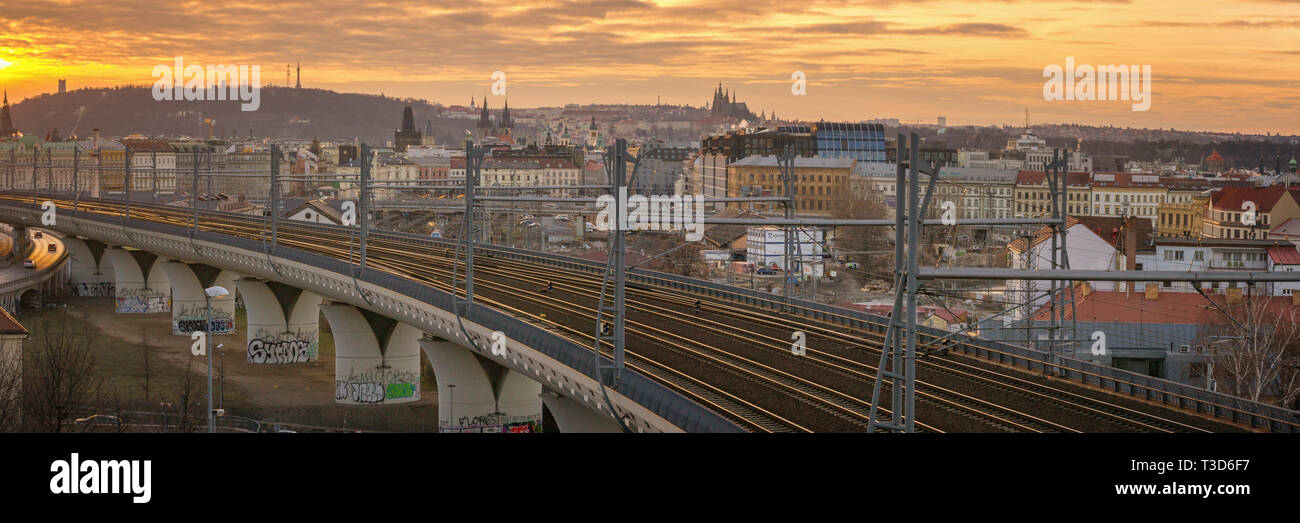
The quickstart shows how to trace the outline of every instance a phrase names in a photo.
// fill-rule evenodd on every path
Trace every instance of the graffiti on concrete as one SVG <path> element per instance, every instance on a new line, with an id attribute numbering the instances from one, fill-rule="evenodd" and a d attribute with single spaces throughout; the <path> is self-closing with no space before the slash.
<path id="1" fill-rule="evenodd" d="M 387 400 L 419 400 L 419 370 L 402 370 L 377 367 L 363 372 L 354 372 L 343 380 L 336 380 L 336 401 L 346 401 L 371 404 L 382 403 Z"/>
<path id="2" fill-rule="evenodd" d="M 382 383 L 374 382 L 358 382 L 336 381 L 336 400 L 342 400 L 368 404 L 381 403 L 384 401 L 384 388 Z"/>
<path id="3" fill-rule="evenodd" d="M 494 413 L 475 416 L 462 416 L 448 424 L 440 425 L 439 432 L 500 433 L 534 433 L 541 432 L 541 423 L 540 414 L 535 415 L 507 416 L 503 414 Z"/>
<path id="4" fill-rule="evenodd" d="M 508 423 L 502 426 L 502 432 L 509 433 L 536 433 L 540 432 L 540 425 L 536 421 L 531 420 L 527 421 L 514 423 Z"/>
<path id="5" fill-rule="evenodd" d="M 200 306 L 185 306 L 173 320 L 173 334 L 181 335 L 204 330 L 204 325 L 207 318 L 207 308 Z M 234 320 L 230 313 L 214 307 L 211 312 L 211 333 L 216 334 L 228 334 L 234 331 Z"/>
<path id="6" fill-rule="evenodd" d="M 153 313 L 168 312 L 170 308 L 170 296 L 153 289 L 116 289 L 116 313 Z"/>
<path id="7" fill-rule="evenodd" d="M 311 330 L 273 334 L 265 329 L 259 329 L 248 343 L 248 362 L 258 364 L 283 364 L 309 362 L 317 359 L 319 348 L 317 337 L 317 331 Z"/>
<path id="8" fill-rule="evenodd" d="M 115 286 L 114 282 L 98 282 L 94 283 L 71 283 L 73 295 L 87 297 L 110 297 L 115 296 L 114 288 Z"/>

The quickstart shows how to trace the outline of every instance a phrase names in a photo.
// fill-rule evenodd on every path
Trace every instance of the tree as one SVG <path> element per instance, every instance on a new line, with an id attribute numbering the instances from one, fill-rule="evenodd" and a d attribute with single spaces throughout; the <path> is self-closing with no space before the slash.
<path id="1" fill-rule="evenodd" d="M 15 347 L 7 348 L 0 348 L 0 432 L 16 432 L 21 428 L 22 419 L 22 346 L 20 341 Z"/>
<path id="2" fill-rule="evenodd" d="M 1240 304 L 1222 306 L 1223 313 L 1207 330 L 1205 342 L 1210 349 L 1210 360 L 1213 365 L 1212 377 L 1217 381 L 1219 390 L 1254 401 L 1268 401 L 1287 408 L 1294 408 L 1300 393 L 1300 327 L 1291 308 L 1279 306 L 1281 300 L 1246 295 Z"/>
<path id="3" fill-rule="evenodd" d="M 174 417 L 174 424 L 170 429 L 179 432 L 195 432 L 201 422 L 206 423 L 206 418 L 200 415 L 206 407 L 201 404 L 205 399 L 204 393 L 198 390 L 200 386 L 195 378 L 197 373 L 194 369 L 194 363 L 191 359 L 186 366 L 176 378 L 177 388 L 176 386 L 175 400 L 170 404 L 175 408 Z M 168 430 L 169 426 L 163 429 Z"/>
<path id="4" fill-rule="evenodd" d="M 142 331 L 140 345 L 142 361 L 142 378 L 141 386 L 143 390 L 145 402 L 148 402 L 150 398 L 151 372 L 150 349 L 147 332 Z"/>
<path id="5" fill-rule="evenodd" d="M 91 348 L 87 323 L 83 319 L 79 329 L 68 325 L 68 319 L 61 320 L 58 326 L 53 325 L 48 314 L 43 314 L 38 322 L 37 334 L 32 341 L 32 350 L 28 355 L 29 364 L 27 377 L 24 381 L 24 421 L 36 432 L 62 433 L 78 411 L 92 406 L 102 395 L 105 380 L 96 372 L 96 359 Z"/>

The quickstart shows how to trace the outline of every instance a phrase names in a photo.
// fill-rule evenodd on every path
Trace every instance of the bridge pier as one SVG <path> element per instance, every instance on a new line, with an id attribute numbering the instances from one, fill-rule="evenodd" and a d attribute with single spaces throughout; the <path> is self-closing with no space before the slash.
<path id="1" fill-rule="evenodd" d="M 347 304 L 332 303 L 319 305 L 325 315 L 333 335 L 336 360 L 336 404 L 396 404 L 419 400 L 420 387 L 419 330 L 407 324 Z"/>
<path id="2" fill-rule="evenodd" d="M 541 392 L 540 397 L 546 408 L 552 415 L 561 433 L 618 433 L 622 430 L 615 421 L 592 410 L 588 407 L 548 389 Z"/>
<path id="3" fill-rule="evenodd" d="M 419 341 L 434 370 L 439 392 L 439 432 L 538 432 L 541 426 L 542 406 L 538 395 L 541 390 L 541 384 L 521 373 L 501 365 L 446 340 L 427 337 Z"/>
<path id="4" fill-rule="evenodd" d="M 166 260 L 146 251 L 136 250 L 127 250 L 120 247 L 109 247 L 103 256 L 112 264 L 113 271 L 117 313 L 154 313 L 169 312 L 171 308 L 171 286 L 167 274 L 158 266 Z"/>
<path id="5" fill-rule="evenodd" d="M 241 278 L 234 281 L 245 306 L 247 322 L 247 346 L 248 362 L 259 364 L 282 364 L 315 361 L 319 356 L 319 320 L 322 298 L 316 294 L 279 283 L 247 278 Z"/>
<path id="6" fill-rule="evenodd" d="M 211 320 L 210 329 L 213 334 L 231 334 L 234 330 L 235 298 L 235 274 L 208 265 L 178 261 L 169 261 L 158 264 L 170 280 L 172 295 L 172 317 L 173 334 L 187 336 L 196 331 L 202 331 L 208 316 L 205 289 L 212 286 L 220 286 L 230 291 L 226 297 L 211 299 Z"/>
<path id="7" fill-rule="evenodd" d="M 101 242 L 74 237 L 66 237 L 61 239 L 70 255 L 70 264 L 71 270 L 70 285 L 74 294 L 80 296 L 114 297 L 114 284 L 111 265 L 104 256 L 106 245 Z"/>

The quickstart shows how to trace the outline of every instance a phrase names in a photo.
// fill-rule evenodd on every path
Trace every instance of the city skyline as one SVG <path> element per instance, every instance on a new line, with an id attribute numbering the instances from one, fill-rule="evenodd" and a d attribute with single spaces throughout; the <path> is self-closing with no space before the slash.
<path id="1" fill-rule="evenodd" d="M 953 126 L 1019 124 L 1028 108 L 1034 121 L 1232 132 L 1300 134 L 1300 92 L 1291 65 L 1300 60 L 1300 48 L 1286 37 L 1300 27 L 1297 4 L 1279 0 L 1166 2 L 968 2 L 889 0 L 867 3 L 820 0 L 794 7 L 766 0 L 549 2 L 520 7 L 500 2 L 392 2 L 364 12 L 326 2 L 289 2 L 270 7 L 251 4 L 187 7 L 187 18 L 172 20 L 163 9 L 73 1 L 58 5 L 22 0 L 8 4 L 3 18 L 9 34 L 0 39 L 0 79 L 14 102 L 54 90 L 57 79 L 67 79 L 70 88 L 152 83 L 151 69 L 182 55 L 188 64 L 260 64 L 263 82 L 282 86 L 281 67 L 301 64 L 303 86 L 467 105 L 472 96 L 498 107 L 503 97 L 491 94 L 492 72 L 507 72 L 507 96 L 517 108 L 594 103 L 704 105 L 720 81 L 754 111 L 807 120 L 859 120 L 885 117 L 932 124 L 942 115 Z M 1069 56 L 1079 64 L 1151 65 L 1153 90 L 1150 111 L 1133 111 L 1127 101 L 1046 101 L 1042 95 L 1045 66 L 1063 66 Z M 807 75 L 807 96 L 791 95 L 791 75 L 798 70 Z"/>

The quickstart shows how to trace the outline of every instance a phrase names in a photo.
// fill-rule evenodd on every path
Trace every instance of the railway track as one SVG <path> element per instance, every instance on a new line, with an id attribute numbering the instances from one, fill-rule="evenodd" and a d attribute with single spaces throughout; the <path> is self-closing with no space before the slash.
<path id="1" fill-rule="evenodd" d="M 760 432 L 859 431 L 865 428 L 870 404 L 864 395 L 870 391 L 880 350 L 879 333 L 846 329 L 843 325 L 765 310 L 710 297 L 706 307 L 708 317 L 696 317 L 691 310 L 697 297 L 629 283 L 627 332 L 629 367 L 702 404 L 747 429 Z M 1017 432 L 1082 432 L 1074 424 L 1083 419 L 1114 430 L 1158 432 L 1201 431 L 1205 429 L 1044 384 L 953 357 L 933 356 L 917 360 L 925 375 L 917 381 L 918 427 L 940 433 L 942 424 L 962 430 L 987 430 Z M 594 303 L 598 299 L 600 280 L 596 273 L 481 256 L 476 262 L 476 301 L 542 324 L 581 345 L 594 345 Z M 412 242 L 372 235 L 368 245 L 370 266 L 450 292 L 454 248 L 421 246 L 421 253 Z M 352 234 L 280 223 L 280 244 L 355 262 L 357 254 Z M 262 240 L 266 228 L 246 219 L 205 215 L 199 226 L 205 230 Z M 192 224 L 192 212 L 147 204 L 132 204 L 132 216 L 187 227 Z M 802 329 L 808 336 L 807 354 L 795 356 L 779 335 Z M 121 204 L 81 201 L 79 210 L 120 216 Z M 549 283 L 554 284 L 555 294 L 541 292 Z M 887 398 L 878 410 L 888 417 Z M 71 202 L 55 200 L 60 206 L 69 207 Z M 958 384 L 972 394 L 955 391 Z M 28 200 L 0 194 L 5 199 Z"/>

